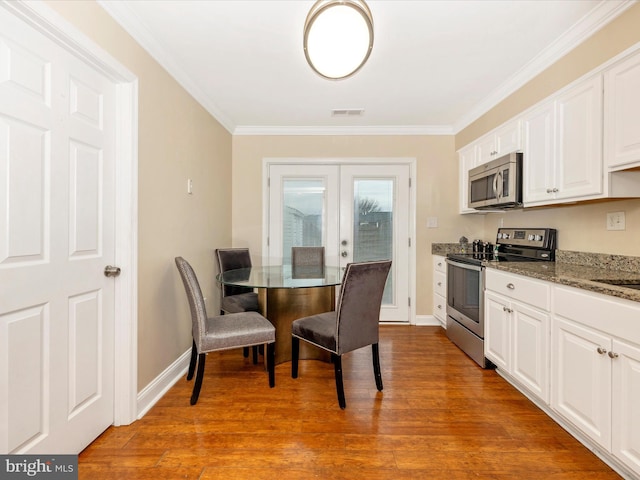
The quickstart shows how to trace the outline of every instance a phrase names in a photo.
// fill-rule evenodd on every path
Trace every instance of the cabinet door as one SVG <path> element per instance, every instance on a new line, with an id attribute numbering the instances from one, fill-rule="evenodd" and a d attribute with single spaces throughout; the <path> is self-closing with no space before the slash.
<path id="1" fill-rule="evenodd" d="M 521 127 L 522 125 L 520 120 L 512 121 L 496 129 L 495 134 L 495 147 L 498 157 L 513 152 L 518 151 L 522 149 L 522 134 Z"/>
<path id="2" fill-rule="evenodd" d="M 640 88 L 640 54 L 636 54 L 605 73 L 604 84 L 604 152 L 605 162 L 610 169 L 627 168 L 640 166 Z"/>
<path id="3" fill-rule="evenodd" d="M 495 139 L 495 135 L 491 133 L 486 135 L 475 142 L 476 147 L 477 151 L 476 150 L 477 165 L 481 165 L 490 161 L 497 158 L 498 153 L 496 148 Z"/>
<path id="4" fill-rule="evenodd" d="M 614 341 L 613 352 L 619 356 L 612 358 L 613 376 L 613 417 L 612 452 L 631 469 L 640 475 L 640 349 L 624 342 Z"/>
<path id="5" fill-rule="evenodd" d="M 524 115 L 523 120 L 524 149 L 523 168 L 523 204 L 550 202 L 554 199 L 553 185 L 555 181 L 555 102 L 548 101 Z"/>
<path id="6" fill-rule="evenodd" d="M 557 189 L 556 199 L 572 199 L 580 197 L 599 195 L 603 193 L 602 130 L 602 77 L 598 75 L 590 80 L 581 83 L 557 98 L 556 177 L 551 189 Z"/>
<path id="7" fill-rule="evenodd" d="M 552 358 L 552 370 L 553 374 L 551 406 L 596 443 L 609 451 L 611 447 L 611 389 L 612 383 L 610 358 L 606 355 L 611 349 L 611 339 L 593 330 L 559 318 L 554 318 Z"/>
<path id="8" fill-rule="evenodd" d="M 549 315 L 512 301 L 511 307 L 512 311 L 512 362 L 511 373 L 521 384 L 546 403 L 549 404 L 549 360 Z"/>
<path id="9" fill-rule="evenodd" d="M 510 350 L 511 327 L 510 322 L 510 309 L 508 300 L 487 290 L 485 296 L 485 336 L 484 341 L 485 357 L 492 361 L 498 368 L 509 372 L 511 367 Z"/>
<path id="10" fill-rule="evenodd" d="M 459 199 L 460 213 L 476 213 L 474 209 L 468 207 L 469 197 L 468 189 L 469 183 L 469 171 L 476 166 L 476 147 L 475 144 L 459 150 L 459 187 L 460 197 Z"/>

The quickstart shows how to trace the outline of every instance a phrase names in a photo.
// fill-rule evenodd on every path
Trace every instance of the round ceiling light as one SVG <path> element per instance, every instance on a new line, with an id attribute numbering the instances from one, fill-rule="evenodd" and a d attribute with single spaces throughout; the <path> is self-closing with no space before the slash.
<path id="1" fill-rule="evenodd" d="M 318 0 L 312 7 L 307 17 L 304 28 L 304 39 L 303 43 L 305 56 L 310 66 L 321 76 L 331 79 L 341 79 L 351 76 L 365 64 L 371 52 L 373 45 L 373 19 L 370 11 L 364 0 Z"/>

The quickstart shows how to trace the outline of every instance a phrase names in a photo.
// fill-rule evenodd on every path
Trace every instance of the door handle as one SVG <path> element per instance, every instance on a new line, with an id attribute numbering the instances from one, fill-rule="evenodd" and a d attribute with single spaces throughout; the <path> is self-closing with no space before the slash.
<path id="1" fill-rule="evenodd" d="M 342 257 L 346 257 L 348 256 L 348 252 L 346 251 L 342 251 L 341 254 Z"/>
<path id="2" fill-rule="evenodd" d="M 112 266 L 111 265 L 107 265 L 104 270 L 104 275 L 107 277 L 116 277 L 120 275 L 121 271 L 120 267 Z"/>

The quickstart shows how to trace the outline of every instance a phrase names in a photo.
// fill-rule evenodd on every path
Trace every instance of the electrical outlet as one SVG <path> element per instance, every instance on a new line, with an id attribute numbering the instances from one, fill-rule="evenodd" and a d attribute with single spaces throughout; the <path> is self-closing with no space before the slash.
<path id="1" fill-rule="evenodd" d="M 611 212 L 607 214 L 607 230 L 625 230 L 626 227 L 625 222 L 625 212 Z"/>
<path id="2" fill-rule="evenodd" d="M 438 226 L 438 218 L 436 217 L 428 217 L 427 220 L 427 228 L 437 228 Z"/>

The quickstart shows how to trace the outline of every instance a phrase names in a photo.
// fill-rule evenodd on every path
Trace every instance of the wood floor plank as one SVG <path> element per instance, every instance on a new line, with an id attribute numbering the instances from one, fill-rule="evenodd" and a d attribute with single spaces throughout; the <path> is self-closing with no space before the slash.
<path id="1" fill-rule="evenodd" d="M 193 383 L 180 379 L 143 418 L 129 426 L 112 427 L 79 455 L 79 479 L 84 480 L 119 479 L 204 480 L 219 479 L 286 480 L 293 479 L 442 480 L 495 479 L 609 480 L 621 478 L 494 371 L 481 369 L 447 339 L 439 327 L 381 326 L 380 352 L 384 391 L 378 392 L 373 378 L 370 347 L 345 355 L 343 363 L 347 409 L 338 408 L 332 364 L 310 360 L 300 362 L 299 378 L 291 379 L 289 362 L 276 366 L 276 388 L 269 389 L 264 365 L 255 365 L 237 350 L 208 355 L 203 387 L 197 406 L 188 405 Z"/>

